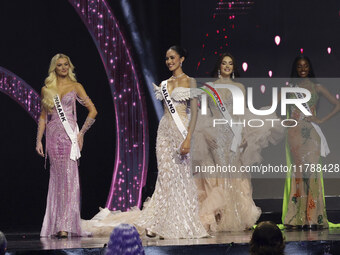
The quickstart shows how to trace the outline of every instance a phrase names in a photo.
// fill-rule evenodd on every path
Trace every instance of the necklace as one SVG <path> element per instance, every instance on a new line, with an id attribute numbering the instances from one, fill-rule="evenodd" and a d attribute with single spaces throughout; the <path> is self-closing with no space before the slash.
<path id="1" fill-rule="evenodd" d="M 177 76 L 173 75 L 172 74 L 171 78 L 176 79 L 177 79 L 183 76 L 184 75 L 185 75 L 184 71 L 183 73 Z"/>

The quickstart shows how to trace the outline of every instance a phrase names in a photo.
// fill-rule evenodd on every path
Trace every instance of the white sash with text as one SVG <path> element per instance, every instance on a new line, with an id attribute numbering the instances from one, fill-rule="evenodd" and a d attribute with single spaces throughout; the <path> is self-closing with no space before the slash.
<path id="1" fill-rule="evenodd" d="M 185 139 L 188 133 L 188 132 L 182 121 L 179 116 L 178 112 L 177 112 L 173 102 L 169 94 L 167 87 L 167 81 L 163 81 L 161 84 L 161 89 L 164 100 L 173 119 L 178 129 L 182 135 L 184 139 Z"/>
<path id="2" fill-rule="evenodd" d="M 58 94 L 54 96 L 54 104 L 59 117 L 63 125 L 65 130 L 71 141 L 72 142 L 70 155 L 70 159 L 75 161 L 81 157 L 80 150 L 78 143 L 77 135 L 78 133 L 78 128 L 77 126 L 75 131 L 73 131 L 69 123 L 62 107 L 61 101 Z"/>
<path id="3" fill-rule="evenodd" d="M 206 86 L 209 90 L 213 92 L 212 94 L 214 97 L 217 103 L 218 108 L 223 116 L 226 121 L 227 119 L 228 123 L 233 123 L 232 118 L 227 109 L 227 108 L 224 103 L 223 100 L 219 101 L 219 96 L 217 90 L 213 91 L 210 87 L 214 88 L 213 83 L 209 82 L 207 83 L 205 83 L 211 87 Z M 242 141 L 242 125 L 229 125 L 234 135 L 232 142 L 231 149 L 232 151 L 236 152 L 238 148 Z"/>
<path id="4" fill-rule="evenodd" d="M 313 122 L 311 122 L 312 125 L 320 137 L 321 141 L 321 147 L 320 152 L 321 156 L 326 157 L 330 152 L 330 150 L 326 139 L 319 125 Z M 306 103 L 301 104 L 305 107 L 308 112 L 312 114 L 312 112 L 308 104 Z M 295 92 L 295 96 L 299 99 L 304 98 L 304 97 L 301 93 Z M 298 86 L 291 84 L 289 85 L 292 87 L 298 87 Z"/>

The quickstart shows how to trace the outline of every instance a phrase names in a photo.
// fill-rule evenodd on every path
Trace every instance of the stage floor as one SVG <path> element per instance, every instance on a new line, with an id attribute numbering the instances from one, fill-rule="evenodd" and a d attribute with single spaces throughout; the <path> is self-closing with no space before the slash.
<path id="1" fill-rule="evenodd" d="M 142 241 L 145 248 L 146 254 L 154 255 L 163 254 L 213 254 L 243 254 L 247 254 L 249 249 L 248 244 L 253 231 L 245 231 L 243 232 L 227 232 L 212 234 L 211 237 L 199 239 L 160 240 L 159 238 L 142 237 Z M 8 241 L 8 254 L 103 254 L 103 248 L 108 242 L 109 238 L 89 237 L 80 238 L 76 237 L 66 239 L 48 238 L 40 238 L 38 233 L 15 233 L 13 234 L 6 234 Z M 317 231 L 307 230 L 283 231 L 286 242 L 286 254 L 340 254 L 340 229 L 326 229 Z"/>

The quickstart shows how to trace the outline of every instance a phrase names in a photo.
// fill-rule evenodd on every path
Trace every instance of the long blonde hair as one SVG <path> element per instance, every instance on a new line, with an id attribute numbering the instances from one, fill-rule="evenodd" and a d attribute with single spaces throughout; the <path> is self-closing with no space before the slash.
<path id="1" fill-rule="evenodd" d="M 54 103 L 53 98 L 57 93 L 57 78 L 55 70 L 56 68 L 57 61 L 61 58 L 65 58 L 68 62 L 70 67 L 69 69 L 68 76 L 72 81 L 77 82 L 76 77 L 74 72 L 74 68 L 75 68 L 70 59 L 67 55 L 59 53 L 54 56 L 51 60 L 48 72 L 48 76 L 45 80 L 45 87 L 44 92 L 42 96 L 42 104 L 45 109 L 47 112 L 51 112 L 54 107 Z"/>

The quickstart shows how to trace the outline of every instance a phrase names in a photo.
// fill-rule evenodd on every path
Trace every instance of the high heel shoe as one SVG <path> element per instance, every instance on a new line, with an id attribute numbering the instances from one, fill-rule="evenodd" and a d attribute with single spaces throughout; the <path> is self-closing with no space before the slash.
<path id="1" fill-rule="evenodd" d="M 146 230 L 146 236 L 152 238 L 154 238 L 158 236 L 158 237 L 160 240 L 164 240 L 165 238 L 162 236 L 158 235 L 155 233 L 147 229 Z"/>
<path id="2" fill-rule="evenodd" d="M 67 238 L 68 236 L 68 232 L 64 231 L 60 231 L 57 233 L 57 237 L 60 238 Z"/>
<path id="3" fill-rule="evenodd" d="M 303 226 L 301 225 L 296 225 L 284 224 L 285 229 L 288 230 L 302 230 L 303 228 Z"/>
<path id="4" fill-rule="evenodd" d="M 147 229 L 146 230 L 146 236 L 151 238 L 156 237 L 156 233 L 153 232 Z"/>

